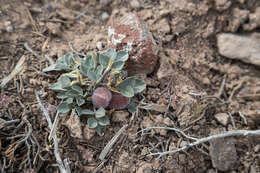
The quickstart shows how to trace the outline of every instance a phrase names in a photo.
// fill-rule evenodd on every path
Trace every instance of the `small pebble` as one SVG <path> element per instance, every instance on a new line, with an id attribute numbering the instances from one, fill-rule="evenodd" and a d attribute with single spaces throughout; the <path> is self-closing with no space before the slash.
<path id="1" fill-rule="evenodd" d="M 102 42 L 98 42 L 97 41 L 96 46 L 98 50 L 102 50 L 103 49 L 103 45 Z"/>
<path id="2" fill-rule="evenodd" d="M 136 9 L 140 8 L 140 2 L 137 0 L 132 0 L 130 1 L 130 5 L 132 8 L 136 8 Z"/>
<path id="3" fill-rule="evenodd" d="M 101 16 L 101 18 L 104 22 L 105 21 L 108 19 L 109 19 L 110 16 L 109 15 L 107 12 L 103 12 Z"/>
<path id="4" fill-rule="evenodd" d="M 254 150 L 256 153 L 260 151 L 260 144 L 257 144 L 254 148 Z"/>
<path id="5" fill-rule="evenodd" d="M 13 32 L 14 28 L 13 30 L 13 26 L 12 26 L 10 21 L 7 21 L 4 23 L 6 31 L 10 33 Z"/>
<path id="6" fill-rule="evenodd" d="M 227 113 L 219 113 L 215 115 L 216 120 L 221 124 L 224 126 L 226 126 L 228 123 L 229 117 Z"/>
<path id="7" fill-rule="evenodd" d="M 94 137 L 95 133 L 95 129 L 91 129 L 87 127 L 89 126 L 85 126 L 83 130 L 83 135 L 84 139 L 89 140 L 93 137 Z"/>
<path id="8" fill-rule="evenodd" d="M 181 164 L 185 164 L 186 162 L 186 155 L 184 154 L 179 154 L 179 161 Z"/>

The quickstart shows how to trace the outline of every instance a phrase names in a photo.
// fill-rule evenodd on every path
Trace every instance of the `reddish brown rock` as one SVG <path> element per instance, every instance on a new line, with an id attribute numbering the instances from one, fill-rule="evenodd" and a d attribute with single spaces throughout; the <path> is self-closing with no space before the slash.
<path id="1" fill-rule="evenodd" d="M 147 26 L 141 18 L 137 14 L 129 13 L 119 19 L 115 19 L 111 21 L 108 29 L 108 41 L 109 47 L 115 48 L 117 50 L 124 50 L 128 52 L 130 57 L 126 64 L 127 71 L 131 74 L 143 73 L 147 74 L 153 71 L 158 59 L 157 55 L 158 47 L 155 42 L 152 35 L 148 29 Z"/>

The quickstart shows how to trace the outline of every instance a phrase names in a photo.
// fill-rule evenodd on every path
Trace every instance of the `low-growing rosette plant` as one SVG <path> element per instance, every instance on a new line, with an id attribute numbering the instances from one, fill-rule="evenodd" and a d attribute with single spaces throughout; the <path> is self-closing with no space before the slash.
<path id="1" fill-rule="evenodd" d="M 57 110 L 60 116 L 68 115 L 72 109 L 75 109 L 78 115 L 92 115 L 88 120 L 88 127 L 95 129 L 99 135 L 103 135 L 102 131 L 110 122 L 106 112 L 105 108 L 114 109 L 123 109 L 128 107 L 132 110 L 134 110 L 133 104 L 129 102 L 134 95 L 143 91 L 147 87 L 144 81 L 136 77 L 127 77 L 127 72 L 123 70 L 125 63 L 128 59 L 128 53 L 124 51 L 116 51 L 113 49 L 109 49 L 102 53 L 94 53 L 83 58 L 76 54 L 70 53 L 65 54 L 63 57 L 58 58 L 52 70 L 49 67 L 48 71 L 54 70 L 63 72 L 58 79 L 50 88 L 58 93 L 57 96 L 62 101 L 58 106 Z"/>

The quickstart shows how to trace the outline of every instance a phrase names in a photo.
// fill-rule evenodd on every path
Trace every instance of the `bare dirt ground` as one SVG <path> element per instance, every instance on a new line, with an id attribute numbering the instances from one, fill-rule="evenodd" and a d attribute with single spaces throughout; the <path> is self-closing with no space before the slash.
<path id="1" fill-rule="evenodd" d="M 41 70 L 49 65 L 49 61 L 44 57 L 50 57 L 54 61 L 65 53 L 75 51 L 86 54 L 94 51 L 98 51 L 97 46 L 105 49 L 107 45 L 107 24 L 115 17 L 121 16 L 128 12 L 137 12 L 147 24 L 155 39 L 160 47 L 158 65 L 153 73 L 143 77 L 148 85 L 144 93 L 136 98 L 140 101 L 144 97 L 146 102 L 160 105 L 160 109 L 155 107 L 151 109 L 140 109 L 139 114 L 131 115 L 126 110 L 111 118 L 111 124 L 107 129 L 104 136 L 85 137 L 80 139 L 71 135 L 71 129 L 64 123 L 60 123 L 58 127 L 59 148 L 62 158 L 68 158 L 71 162 L 71 172 L 136 172 L 140 173 L 161 172 L 165 173 L 176 172 L 180 173 L 189 172 L 221 172 L 212 163 L 212 154 L 209 143 L 157 159 L 156 156 L 148 156 L 149 153 L 166 151 L 178 148 L 192 141 L 172 131 L 160 130 L 153 130 L 146 134 L 136 134 L 139 130 L 151 126 L 169 126 L 184 130 L 186 134 L 199 138 L 222 132 L 236 129 L 255 130 L 260 128 L 259 67 L 236 60 L 227 59 L 219 54 L 216 39 L 218 33 L 226 32 L 231 33 L 244 34 L 259 32 L 260 24 L 258 20 L 251 19 L 247 16 L 257 16 L 256 10 L 260 5 L 260 1 L 256 0 L 245 1 L 241 0 L 167 0 L 163 1 L 155 0 L 141 0 L 136 4 L 132 1 L 118 0 L 110 1 L 107 5 L 104 0 L 75 1 L 65 0 L 53 1 L 29 0 L 25 1 L 9 0 L 0 0 L 0 80 L 10 74 L 19 60 L 24 57 L 25 65 L 23 70 L 10 81 L 0 94 L 0 170 L 4 172 L 58 172 L 58 168 L 54 166 L 56 162 L 53 150 L 52 142 L 48 141 L 49 129 L 36 100 L 34 89 L 39 92 L 43 101 L 49 110 L 54 109 L 59 103 L 55 93 L 47 88 L 57 80 L 59 73 L 49 72 L 44 74 Z M 235 158 L 229 158 L 226 162 L 234 160 L 234 166 L 225 172 L 235 173 L 246 172 L 255 173 L 260 172 L 260 137 L 235 137 L 233 141 L 221 147 L 228 147 L 234 144 L 235 152 L 229 153 Z M 98 157 L 105 145 L 124 124 L 129 124 L 125 133 L 103 164 Z M 221 123 L 217 118 L 217 113 L 228 113 L 228 122 Z M 7 127 L 1 124 L 2 120 L 16 120 Z M 246 93 L 251 93 L 250 97 L 242 97 Z M 81 118 L 82 129 L 86 126 Z M 29 140 L 22 141 L 27 135 Z"/>

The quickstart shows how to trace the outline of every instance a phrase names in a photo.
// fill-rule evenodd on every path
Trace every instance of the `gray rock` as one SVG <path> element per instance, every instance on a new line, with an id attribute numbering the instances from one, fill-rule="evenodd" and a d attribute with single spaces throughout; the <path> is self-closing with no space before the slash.
<path id="1" fill-rule="evenodd" d="M 229 118 L 228 114 L 226 113 L 219 113 L 214 116 L 219 123 L 225 126 L 228 124 Z"/>
<path id="2" fill-rule="evenodd" d="M 210 149 L 209 147 L 211 159 L 213 167 L 221 171 L 226 171 L 236 169 L 236 168 L 238 165 L 238 158 L 235 146 L 235 143 L 233 138 L 225 138 L 221 139 L 217 139 L 213 141 L 210 142 Z"/>
<path id="3" fill-rule="evenodd" d="M 225 33 L 224 33 L 217 35 L 217 43 L 218 49 L 220 54 L 228 58 L 234 59 L 238 59 L 244 62 L 256 65 L 260 65 L 260 36 L 256 34 L 253 34 L 249 36 L 243 36 Z"/>

